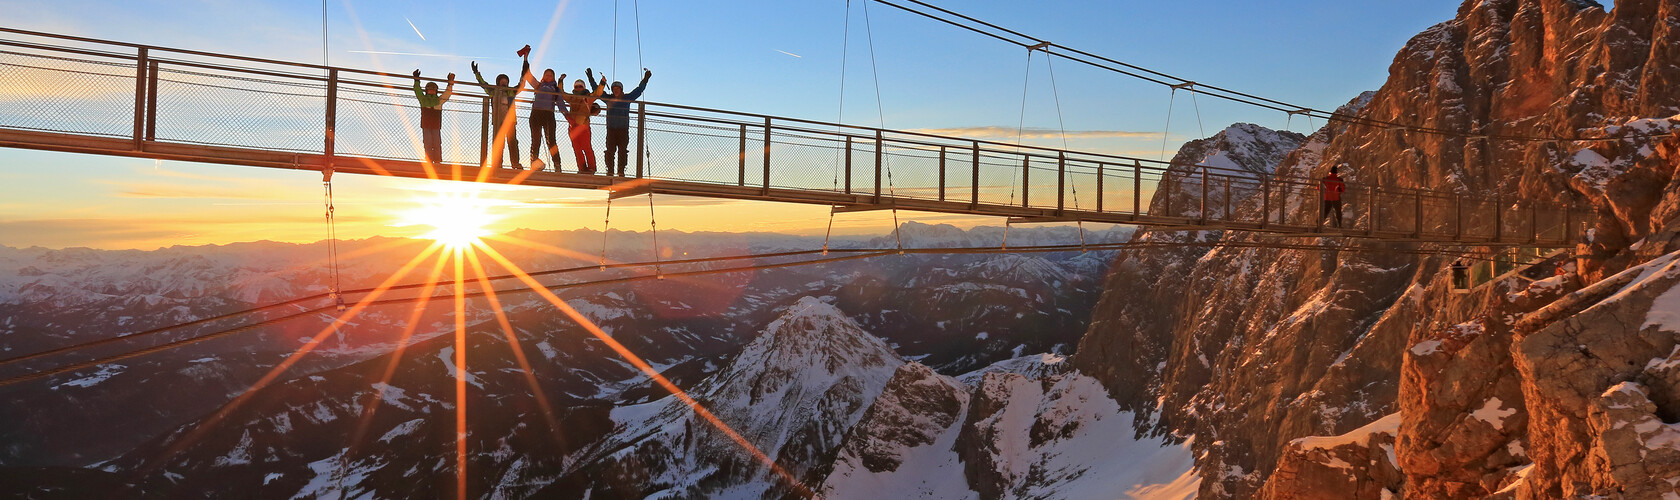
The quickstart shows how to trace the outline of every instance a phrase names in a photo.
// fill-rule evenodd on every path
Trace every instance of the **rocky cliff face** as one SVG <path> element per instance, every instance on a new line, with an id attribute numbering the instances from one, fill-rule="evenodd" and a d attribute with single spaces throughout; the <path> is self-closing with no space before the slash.
<path id="1" fill-rule="evenodd" d="M 1288 176 L 1319 177 L 1332 165 L 1348 163 L 1348 181 L 1595 206 L 1586 258 L 1572 264 L 1559 260 L 1564 276 L 1552 279 L 1552 264 L 1464 295 L 1452 294 L 1445 271 L 1449 256 L 1410 255 L 1396 251 L 1477 251 L 1471 248 L 1345 242 L 1341 251 L 1213 249 L 1121 253 L 1073 365 L 1102 381 L 1124 408 L 1159 415 L 1139 431 L 1192 437 L 1208 498 L 1251 497 L 1316 498 L 1308 483 L 1342 485 L 1329 496 L 1358 490 L 1360 497 L 1458 498 L 1644 494 L 1665 483 L 1625 479 L 1666 475 L 1653 461 L 1663 458 L 1665 388 L 1657 369 L 1674 346 L 1663 329 L 1626 318 L 1666 313 L 1663 304 L 1637 301 L 1587 319 L 1613 291 L 1583 296 L 1579 289 L 1675 249 L 1668 224 L 1680 210 L 1675 168 L 1680 149 L 1656 136 L 1674 130 L 1680 105 L 1680 3 L 1649 0 L 1621 1 L 1611 12 L 1591 2 L 1571 0 L 1475 0 L 1464 3 L 1456 18 L 1422 32 L 1398 52 L 1384 86 L 1342 108 L 1354 116 L 1467 132 L 1492 138 L 1402 132 L 1336 121 L 1278 160 L 1273 169 Z M 1301 437 L 1344 435 L 1394 413 L 1401 416 L 1391 445 L 1377 438 L 1325 449 L 1302 447 Z M 1254 241 L 1251 235 L 1144 231 L 1138 239 Z M 1509 140 L 1500 136 L 1612 137 L 1594 142 Z M 1317 207 L 1289 206 L 1287 217 L 1310 218 Z M 1349 216 L 1363 222 L 1373 215 L 1354 201 Z M 1176 193 L 1166 188 L 1154 204 L 1170 203 Z M 1563 220 L 1529 221 L 1552 228 Z M 1179 160 L 1197 161 L 1196 147 Z"/>

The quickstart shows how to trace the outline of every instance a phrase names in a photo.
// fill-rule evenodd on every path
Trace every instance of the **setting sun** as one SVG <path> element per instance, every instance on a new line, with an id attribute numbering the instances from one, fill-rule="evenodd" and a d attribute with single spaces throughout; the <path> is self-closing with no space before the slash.
<path id="1" fill-rule="evenodd" d="M 438 192 L 430 198 L 419 198 L 414 201 L 419 205 L 402 213 L 396 226 L 402 227 L 418 225 L 433 228 L 420 237 L 432 239 L 454 248 L 468 247 L 482 237 L 492 233 L 485 227 L 500 218 L 490 210 L 494 200 L 481 198 L 479 190 L 465 190 L 456 192 Z"/>

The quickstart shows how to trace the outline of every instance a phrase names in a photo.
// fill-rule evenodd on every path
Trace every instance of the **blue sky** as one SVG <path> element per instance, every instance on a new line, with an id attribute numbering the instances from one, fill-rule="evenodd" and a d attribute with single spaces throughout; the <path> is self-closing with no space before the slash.
<path id="1" fill-rule="evenodd" d="M 638 57 L 634 9 L 640 8 L 640 62 L 656 72 L 646 99 L 820 120 L 838 117 L 842 36 L 848 10 L 845 0 L 692 2 L 669 0 L 619 0 L 615 73 L 612 0 L 462 2 L 329 0 L 326 6 L 332 64 L 440 75 L 452 71 L 469 80 L 468 59 L 477 58 L 488 74 L 517 72 L 513 50 L 526 43 L 539 46 L 553 21 L 551 38 L 536 64 L 576 76 L 589 66 L 624 80 L 634 80 Z M 1008 2 L 985 0 L 937 4 L 1043 38 L 1183 77 L 1327 110 L 1383 83 L 1394 54 L 1413 34 L 1455 15 L 1457 2 L 1300 1 L 1296 2 Z M 120 248 L 270 239 L 311 241 L 321 232 L 309 228 L 226 230 L 239 225 L 213 196 L 132 197 L 134 183 L 204 183 L 201 190 L 287 189 L 272 196 L 298 202 L 262 209 L 302 221 L 318 216 L 318 177 L 286 172 L 0 149 L 0 181 L 8 193 L 0 203 L 0 244 Z M 868 5 L 870 30 L 865 30 L 864 1 L 852 1 L 844 121 L 906 129 L 1014 128 L 1021 114 L 1025 50 L 877 4 Z M 311 62 L 322 59 L 322 4 L 313 2 L 193 0 L 158 1 L 2 0 L 6 26 L 157 45 Z M 1160 133 L 1165 124 L 1169 91 L 1162 87 L 1060 60 L 1054 69 L 1067 130 Z M 1282 129 L 1285 115 L 1207 98 L 1199 99 L 1200 128 L 1191 101 L 1179 95 L 1167 149 L 1240 120 Z M 1033 58 L 1024 122 L 1027 127 L 1058 127 L 1048 69 L 1041 54 Z M 778 207 L 776 220 L 755 219 L 753 229 L 820 233 L 828 212 L 824 207 Z M 1078 148 L 1155 158 L 1162 148 L 1159 134 L 1146 137 L 1075 140 Z M 706 222 L 753 206 L 732 203 L 670 209 L 678 229 L 713 230 Z M 175 222 L 171 228 L 119 236 L 52 222 L 74 220 L 133 226 L 136 211 Z M 414 185 L 389 179 L 352 180 L 349 210 Z M 600 218 L 580 212 L 576 217 L 512 218 L 515 225 L 568 230 Z M 848 232 L 880 231 L 883 220 L 863 215 L 842 225 Z M 403 232 L 369 217 L 368 225 L 350 230 L 351 236 Z M 591 193 L 520 192 L 511 196 L 595 198 Z M 878 116 L 872 76 L 878 76 L 883 110 Z M 442 56 L 375 55 L 365 51 L 434 54 Z M 1303 133 L 1309 129 L 1297 118 L 1290 128 Z M 89 175 L 66 179 L 65 168 Z M 870 36 L 877 75 L 871 73 Z M 202 221 L 204 231 L 184 230 Z"/>

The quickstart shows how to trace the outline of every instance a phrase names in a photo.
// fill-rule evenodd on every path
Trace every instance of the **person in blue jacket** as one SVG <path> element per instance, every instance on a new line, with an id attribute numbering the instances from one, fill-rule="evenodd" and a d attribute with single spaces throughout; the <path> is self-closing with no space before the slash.
<path id="1" fill-rule="evenodd" d="M 644 68 L 644 75 L 637 87 L 628 93 L 624 92 L 624 84 L 616 81 L 611 84 L 611 94 L 600 99 L 606 103 L 606 148 L 605 153 L 606 175 L 614 175 L 615 151 L 617 160 L 616 176 L 625 177 L 628 164 L 627 148 L 629 140 L 629 115 L 631 104 L 641 96 L 652 72 Z"/>

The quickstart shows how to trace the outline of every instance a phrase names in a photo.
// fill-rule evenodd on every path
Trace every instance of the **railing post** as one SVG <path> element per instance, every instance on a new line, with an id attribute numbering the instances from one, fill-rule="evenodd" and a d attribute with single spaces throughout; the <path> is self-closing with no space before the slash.
<path id="1" fill-rule="evenodd" d="M 1030 155 L 1023 155 L 1022 190 L 1022 207 L 1030 207 L 1029 199 L 1030 191 L 1030 183 L 1029 179 L 1030 171 Z"/>
<path id="2" fill-rule="evenodd" d="M 1204 165 L 1201 169 L 1201 185 L 1200 206 L 1198 215 L 1200 223 L 1205 223 L 1208 218 L 1207 209 L 1208 185 L 1208 169 Z"/>
<path id="3" fill-rule="evenodd" d="M 946 146 L 940 146 L 938 161 L 938 172 L 939 176 L 938 183 L 938 201 L 944 201 L 946 197 Z"/>
<path id="4" fill-rule="evenodd" d="M 981 150 L 978 141 L 972 142 L 972 167 L 971 190 L 971 209 L 977 208 L 979 203 L 980 169 Z"/>
<path id="5" fill-rule="evenodd" d="M 740 126 L 738 156 L 738 186 L 744 186 L 745 174 L 745 161 L 746 147 L 747 125 L 743 123 Z"/>
<path id="6" fill-rule="evenodd" d="M 645 102 L 638 102 L 637 142 L 636 169 L 636 178 L 642 178 L 644 175 L 644 160 L 646 153 L 645 141 L 646 133 L 646 119 L 647 115 Z"/>
<path id="7" fill-rule="evenodd" d="M 335 152 L 336 128 L 337 102 L 338 69 L 329 69 L 326 93 L 325 118 L 325 130 L 323 148 L 325 163 L 324 168 L 330 171 L 333 167 Z"/>
<path id="8" fill-rule="evenodd" d="M 1223 220 L 1227 222 L 1231 221 L 1231 199 L 1232 195 L 1231 182 L 1231 177 L 1222 175 L 1224 186 L 1224 191 L 1223 202 L 1224 206 L 1223 215 Z"/>
<path id="9" fill-rule="evenodd" d="M 873 203 L 877 204 L 881 203 L 882 193 L 883 153 L 883 132 L 880 130 L 876 130 L 875 139 L 874 162 L 874 195 Z"/>
<path id="10" fill-rule="evenodd" d="M 490 110 L 492 106 L 492 98 L 487 96 L 482 100 L 481 111 L 481 146 L 480 163 L 481 167 L 492 168 L 500 168 L 500 162 L 496 165 L 488 165 L 487 161 L 491 157 L 490 150 L 493 145 L 491 141 L 492 133 L 492 129 L 490 117 Z"/>
<path id="11" fill-rule="evenodd" d="M 149 142 L 156 140 L 156 129 L 158 73 L 158 61 L 152 60 L 148 64 L 147 93 L 148 97 L 147 102 L 145 140 Z"/>
<path id="12" fill-rule="evenodd" d="M 853 137 L 848 134 L 845 139 L 844 164 L 845 186 L 845 193 L 849 194 L 853 192 L 852 183 L 852 173 Z"/>
<path id="13" fill-rule="evenodd" d="M 772 125 L 770 116 L 765 118 L 764 130 L 763 167 L 763 192 L 767 195 L 771 185 L 771 149 L 772 145 L 771 140 Z"/>
<path id="14" fill-rule="evenodd" d="M 138 50 L 136 73 L 136 83 L 134 97 L 133 132 L 133 150 L 142 151 L 142 143 L 144 136 L 144 123 L 147 98 L 147 80 L 146 75 L 149 65 L 149 56 L 147 48 L 141 46 Z"/>
<path id="15" fill-rule="evenodd" d="M 1100 213 L 1103 212 L 1105 179 L 1104 181 L 1105 169 L 1105 164 L 1100 162 L 1097 165 L 1096 190 L 1096 212 Z"/>
<path id="16" fill-rule="evenodd" d="M 1492 241 L 1497 242 L 1501 241 L 1502 237 L 1503 215 L 1502 205 L 1498 196 L 1499 195 L 1495 194 L 1493 207 L 1494 209 L 1495 223 L 1493 239 Z"/>
<path id="17" fill-rule="evenodd" d="M 1262 197 L 1262 211 L 1259 223 L 1259 228 L 1266 229 L 1270 215 L 1270 182 L 1262 173 L 1259 177 L 1259 181 L 1261 185 Z"/>
<path id="18" fill-rule="evenodd" d="M 1415 201 L 1414 238 L 1421 238 L 1423 234 L 1423 218 L 1422 195 L 1422 191 L 1420 191 L 1416 194 Z"/>
<path id="19" fill-rule="evenodd" d="M 1454 241 L 1458 241 L 1462 240 L 1464 231 L 1463 224 L 1462 195 L 1454 194 L 1454 200 L 1455 222 Z"/>
<path id="20" fill-rule="evenodd" d="M 1134 178 L 1132 208 L 1132 221 L 1138 221 L 1141 211 L 1141 163 L 1134 159 L 1133 178 Z"/>
<path id="21" fill-rule="evenodd" d="M 1376 229 L 1377 221 L 1379 207 L 1376 202 L 1376 198 L 1374 184 L 1367 185 L 1367 198 L 1366 202 L 1368 206 L 1368 221 L 1366 235 L 1369 236 L 1374 235 Z"/>
<path id="22" fill-rule="evenodd" d="M 1529 240 L 1530 243 L 1534 243 L 1538 238 L 1538 211 L 1536 205 L 1529 203 L 1531 224 L 1531 234 Z"/>
<path id="23" fill-rule="evenodd" d="M 1066 191 L 1065 182 L 1066 167 L 1065 162 L 1065 152 L 1058 152 L 1057 165 L 1058 175 L 1057 184 L 1058 188 L 1057 207 L 1057 215 L 1062 215 L 1065 209 L 1065 195 Z"/>

